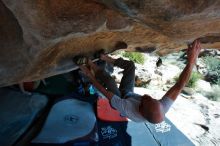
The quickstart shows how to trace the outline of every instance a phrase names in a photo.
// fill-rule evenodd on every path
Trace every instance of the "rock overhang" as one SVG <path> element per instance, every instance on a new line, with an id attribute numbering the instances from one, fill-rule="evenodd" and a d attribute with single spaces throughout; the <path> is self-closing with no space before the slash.
<path id="1" fill-rule="evenodd" d="M 0 86 L 5 86 L 20 82 L 27 81 L 36 80 L 72 70 L 75 66 L 72 62 L 72 57 L 81 54 L 91 54 L 96 51 L 104 48 L 108 52 L 113 51 L 117 42 L 124 42 L 128 45 L 128 49 L 140 51 L 147 51 L 155 47 L 157 53 L 161 55 L 180 50 L 186 48 L 188 43 L 199 38 L 203 44 L 202 46 L 206 48 L 219 48 L 220 44 L 220 14 L 219 12 L 220 2 L 216 0 L 205 1 L 205 0 L 198 1 L 194 0 L 182 0 L 177 2 L 173 0 L 158 0 L 154 1 L 146 0 L 82 0 L 78 1 L 66 0 L 47 0 L 39 1 L 17 0 L 0 0 L 0 15 L 2 19 L 0 23 L 0 47 L 1 45 L 0 54 Z"/>

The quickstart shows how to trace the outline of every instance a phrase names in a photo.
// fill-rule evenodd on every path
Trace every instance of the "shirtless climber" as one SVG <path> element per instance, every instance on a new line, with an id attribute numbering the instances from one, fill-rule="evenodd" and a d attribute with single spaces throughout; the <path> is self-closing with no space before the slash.
<path id="1" fill-rule="evenodd" d="M 134 88 L 135 76 L 135 67 L 132 61 L 123 60 L 122 58 L 114 59 L 105 55 L 101 55 L 100 59 L 120 68 L 124 69 L 123 76 L 121 80 L 120 87 L 118 88 L 113 78 L 111 78 L 109 74 L 104 71 L 97 66 L 89 59 L 87 63 L 89 68 L 84 65 L 80 65 L 80 69 L 85 73 L 96 88 L 108 98 L 112 107 L 116 109 L 120 112 L 122 116 L 126 116 L 133 121 L 137 122 L 141 122 L 148 121 L 152 123 L 158 123 L 163 121 L 166 113 L 188 81 L 192 72 L 195 63 L 201 49 L 200 42 L 196 40 L 192 44 L 187 50 L 188 62 L 186 66 L 180 75 L 179 79 L 175 85 L 168 90 L 161 100 L 157 100 L 146 94 L 146 95 L 141 96 L 133 92 Z M 89 69 L 92 69 L 95 75 L 95 77 Z M 104 83 L 104 87 L 98 82 Z"/>

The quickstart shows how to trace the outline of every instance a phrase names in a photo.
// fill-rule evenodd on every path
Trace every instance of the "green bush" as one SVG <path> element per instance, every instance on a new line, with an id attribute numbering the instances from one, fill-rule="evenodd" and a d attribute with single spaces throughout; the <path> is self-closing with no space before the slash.
<path id="1" fill-rule="evenodd" d="M 129 58 L 127 59 L 131 60 L 136 63 L 140 64 L 144 64 L 145 59 L 143 54 L 138 52 L 125 52 L 121 55 L 124 57 Z"/>
<path id="2" fill-rule="evenodd" d="M 192 72 L 192 73 L 188 82 L 186 85 L 187 87 L 194 88 L 196 84 L 196 83 L 198 80 L 203 78 L 203 77 L 200 73 L 196 72 Z M 177 76 L 173 78 L 175 79 L 173 80 L 178 81 L 179 77 L 180 76 Z"/>
<path id="3" fill-rule="evenodd" d="M 191 76 L 186 86 L 192 88 L 194 88 L 196 84 L 196 82 L 200 79 L 202 79 L 202 75 L 200 73 L 196 72 L 192 72 Z"/>
<path id="4" fill-rule="evenodd" d="M 216 101 L 220 101 L 220 86 L 216 85 L 212 86 L 213 91 L 206 96 L 211 100 Z"/>
<path id="5" fill-rule="evenodd" d="M 207 56 L 205 57 L 204 58 L 205 64 L 207 65 L 207 69 L 210 71 L 219 71 L 220 69 L 220 59 L 216 58 L 212 56 Z"/>
<path id="6" fill-rule="evenodd" d="M 217 84 L 220 85 L 220 59 L 216 58 L 212 56 L 207 56 L 203 58 L 205 59 L 204 60 L 208 70 L 208 74 L 206 76 L 206 80 L 213 84 Z"/>

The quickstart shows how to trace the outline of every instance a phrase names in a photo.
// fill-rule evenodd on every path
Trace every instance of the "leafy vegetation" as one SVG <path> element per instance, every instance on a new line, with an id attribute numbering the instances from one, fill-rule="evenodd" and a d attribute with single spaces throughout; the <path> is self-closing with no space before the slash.
<path id="1" fill-rule="evenodd" d="M 201 74 L 197 72 L 192 72 L 191 76 L 186 86 L 192 88 L 194 88 L 195 87 L 196 83 L 198 80 L 203 78 Z"/>
<path id="2" fill-rule="evenodd" d="M 187 84 L 186 85 L 186 86 L 191 88 L 195 88 L 196 83 L 198 80 L 203 78 L 203 77 L 200 73 L 196 72 L 192 72 L 191 76 Z M 176 76 L 174 79 L 176 81 L 180 78 Z"/>
<path id="3" fill-rule="evenodd" d="M 138 52 L 125 52 L 121 55 L 124 57 L 129 58 L 127 59 L 131 60 L 136 63 L 140 64 L 144 64 L 145 60 L 145 58 L 143 54 Z"/>
<path id="4" fill-rule="evenodd" d="M 216 85 L 213 85 L 212 88 L 212 92 L 208 94 L 207 93 L 207 97 L 211 100 L 216 101 L 220 101 L 220 86 Z"/>
<path id="5" fill-rule="evenodd" d="M 213 84 L 217 84 L 220 85 L 220 59 L 216 58 L 212 56 L 207 56 L 203 58 L 205 59 L 204 60 L 208 70 L 208 75 L 207 73 L 206 80 L 207 80 L 211 83 Z"/>

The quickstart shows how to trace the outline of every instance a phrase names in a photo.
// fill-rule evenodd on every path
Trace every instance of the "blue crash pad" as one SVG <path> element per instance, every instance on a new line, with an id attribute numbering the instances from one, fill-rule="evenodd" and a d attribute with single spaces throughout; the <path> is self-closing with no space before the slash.
<path id="1" fill-rule="evenodd" d="M 165 118 L 165 119 L 162 123 L 158 124 L 153 124 L 148 122 L 144 123 L 137 123 L 130 121 L 128 124 L 127 132 L 131 137 L 132 146 L 194 146 L 194 144 L 179 130 L 176 127 L 169 119 Z"/>

